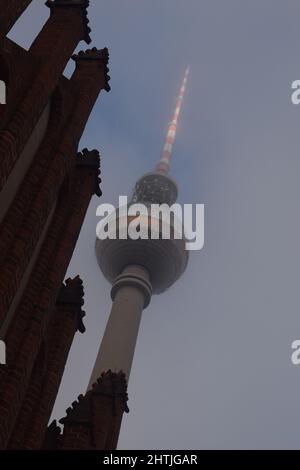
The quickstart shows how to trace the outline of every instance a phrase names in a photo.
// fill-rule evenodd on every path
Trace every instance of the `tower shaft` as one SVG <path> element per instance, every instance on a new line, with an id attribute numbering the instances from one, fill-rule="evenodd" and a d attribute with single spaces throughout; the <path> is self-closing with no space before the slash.
<path id="1" fill-rule="evenodd" d="M 89 388 L 95 383 L 102 373 L 111 370 L 114 374 L 122 371 L 125 375 L 128 382 L 134 354 L 142 312 L 144 308 L 150 300 L 151 294 L 151 285 L 149 281 L 149 275 L 147 270 L 141 266 L 132 265 L 126 267 L 123 271 L 121 275 L 117 277 L 113 285 L 111 295 L 112 295 L 113 303 L 111 311 L 90 381 Z"/>

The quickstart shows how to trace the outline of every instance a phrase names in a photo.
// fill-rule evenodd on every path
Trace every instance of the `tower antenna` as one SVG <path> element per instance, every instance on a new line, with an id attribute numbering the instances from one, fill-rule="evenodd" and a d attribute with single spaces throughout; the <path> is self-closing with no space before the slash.
<path id="1" fill-rule="evenodd" d="M 163 174 L 168 174 L 170 166 L 170 162 L 172 155 L 173 145 L 175 140 L 177 128 L 178 120 L 182 106 L 183 101 L 186 89 L 187 82 L 189 74 L 189 65 L 185 71 L 184 77 L 181 86 L 179 94 L 176 101 L 176 105 L 174 114 L 172 119 L 169 125 L 163 150 L 161 155 L 160 160 L 156 167 L 156 171 Z"/>

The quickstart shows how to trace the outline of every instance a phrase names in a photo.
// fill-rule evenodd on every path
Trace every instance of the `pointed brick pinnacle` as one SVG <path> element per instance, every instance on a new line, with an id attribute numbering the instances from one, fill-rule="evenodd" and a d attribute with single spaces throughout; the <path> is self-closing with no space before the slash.
<path id="1" fill-rule="evenodd" d="M 84 26 L 85 30 L 85 34 L 84 39 L 87 44 L 91 44 L 90 32 L 91 34 L 91 28 L 87 25 L 89 25 L 89 21 L 87 11 L 88 8 L 90 3 L 89 0 L 47 0 L 46 2 L 46 6 L 50 8 L 51 12 L 54 8 L 65 7 L 63 8 L 70 7 L 77 7 L 82 9 Z"/>
<path id="2" fill-rule="evenodd" d="M 109 53 L 108 48 L 98 49 L 94 46 L 92 49 L 82 50 L 72 56 L 72 58 L 77 64 L 81 61 L 98 61 L 104 69 L 105 86 L 104 88 L 108 93 L 111 89 L 109 83 L 110 77 L 108 74 L 109 70 L 108 66 L 109 60 Z"/>
<path id="3" fill-rule="evenodd" d="M 84 295 L 83 282 L 79 276 L 77 275 L 74 279 L 68 278 L 62 286 L 59 294 L 57 300 L 58 305 L 68 304 L 73 306 L 76 310 L 77 322 L 77 328 L 79 332 L 84 333 L 86 330 L 82 320 L 85 316 L 85 311 L 81 308 L 84 304 Z"/>
<path id="4" fill-rule="evenodd" d="M 100 187 L 101 180 L 100 175 L 101 175 L 100 166 L 100 156 L 99 151 L 94 149 L 90 151 L 86 148 L 77 154 L 77 166 L 81 166 L 90 168 L 95 174 L 95 187 L 94 192 L 99 198 L 102 194 Z"/>

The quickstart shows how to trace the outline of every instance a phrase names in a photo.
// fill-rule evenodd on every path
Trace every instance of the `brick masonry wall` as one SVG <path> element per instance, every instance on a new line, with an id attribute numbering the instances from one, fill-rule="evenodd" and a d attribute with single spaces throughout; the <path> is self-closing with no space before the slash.
<path id="1" fill-rule="evenodd" d="M 39 67 L 39 60 L 28 53 L 28 52 L 8 38 L 3 38 L 3 40 L 0 39 L 0 78 L 6 82 L 6 106 L 0 106 L 0 130 L 4 129 L 7 125 L 18 105 L 23 99 L 26 92 L 31 86 Z"/>
<path id="2" fill-rule="evenodd" d="M 38 191 L 30 205 L 29 210 L 22 217 L 23 222 L 20 226 L 19 220 L 25 200 L 28 205 L 28 199 L 17 197 L 21 206 L 13 205 L 12 210 L 17 210 L 12 216 L 18 227 L 18 232 L 15 238 L 11 238 L 10 224 L 3 223 L 4 236 L 3 243 L 0 232 L 0 252 L 4 255 L 0 267 L 0 324 L 3 319 L 21 282 L 23 275 L 37 243 L 52 207 L 57 197 L 59 188 L 70 168 L 70 156 L 75 152 L 89 116 L 100 92 L 103 88 L 108 89 L 107 78 L 107 64 L 108 57 L 106 51 L 97 51 L 83 53 L 75 58 L 76 62 L 76 69 L 70 82 L 70 86 L 72 91 L 75 104 L 72 114 L 63 132 L 58 148 L 51 157 L 49 166 L 44 169 L 44 177 L 38 180 Z M 30 186 L 28 182 L 28 191 L 30 191 Z"/>
<path id="3" fill-rule="evenodd" d="M 2 373 L 1 381 L 3 385 L 0 394 L 0 448 L 5 448 L 14 426 L 28 387 L 34 363 L 49 325 L 51 313 L 53 311 L 59 288 L 62 282 L 78 238 L 83 221 L 92 195 L 95 191 L 99 192 L 98 184 L 99 162 L 99 156 L 97 151 L 90 152 L 86 151 L 77 156 L 77 163 L 71 178 L 70 197 L 67 209 L 62 204 L 58 206 L 53 221 L 50 226 L 48 235 L 44 243 L 38 260 L 30 279 L 26 293 L 16 312 L 14 319 L 10 327 L 6 338 L 8 367 Z M 67 198 L 62 197 L 62 202 Z M 1 367 L 0 372 L 5 369 Z"/>
<path id="4" fill-rule="evenodd" d="M 8 444 L 8 449 L 22 449 L 24 441 L 24 437 L 28 429 L 28 424 L 34 410 L 38 403 L 38 400 L 40 396 L 42 387 L 42 378 L 44 377 L 46 370 L 47 353 L 45 343 L 43 343 L 40 349 L 34 365 L 29 384 L 27 388 L 25 397 L 15 425 Z"/>
<path id="5" fill-rule="evenodd" d="M 48 101 L 58 83 L 58 80 L 77 45 L 83 39 L 90 41 L 87 30 L 86 8 L 75 2 L 64 2 L 64 6 L 60 5 L 60 0 L 55 0 L 51 5 L 51 14 L 49 19 L 31 47 L 29 54 L 38 59 L 40 66 L 31 85 L 22 99 L 5 129 L 0 130 L 0 190 L 2 189 L 14 165 Z"/>
<path id="6" fill-rule="evenodd" d="M 70 348 L 75 334 L 78 329 L 82 334 L 85 330 L 82 321 L 84 314 L 81 308 L 83 304 L 83 283 L 78 275 L 76 278 L 67 280 L 62 286 L 56 304 L 44 343 L 47 351 L 45 361 L 43 368 L 39 367 L 40 374 L 38 379 L 39 385 L 38 387 L 34 371 L 14 429 L 11 436 L 8 448 L 15 449 L 38 449 L 41 447 L 52 410 L 63 374 Z"/>
<path id="7" fill-rule="evenodd" d="M 61 437 L 57 432 L 54 436 L 57 442 L 56 447 L 52 440 L 53 447 L 59 448 L 65 450 L 75 449 L 112 450 L 116 448 L 122 420 L 124 412 L 128 412 L 127 401 L 127 384 L 125 376 L 122 372 L 114 373 L 107 371 L 102 374 L 91 390 L 88 391 L 85 396 L 79 396 L 77 402 L 72 403 L 72 407 L 67 409 L 66 416 L 59 422 L 65 426 Z M 52 431 L 55 430 L 55 423 L 52 423 Z"/>
<path id="8" fill-rule="evenodd" d="M 80 39 L 90 42 L 87 12 L 88 0 L 49 0 L 45 3 L 50 9 L 50 17 L 27 53 L 3 36 L 31 1 L 10 0 L 0 20 L 0 73 L 7 75 L 10 103 L 0 117 L 0 190 L 4 187 L 12 170 L 46 105 L 51 99 L 51 112 L 47 130 L 39 149 L 0 228 L 0 326 L 14 299 L 52 209 L 54 214 L 22 297 L 17 307 L 5 338 L 7 347 L 7 366 L 0 368 L 0 449 L 15 448 L 35 449 L 41 447 L 46 427 L 56 396 L 72 341 L 78 325 L 78 305 L 59 302 L 58 295 L 77 240 L 92 194 L 100 195 L 99 182 L 99 154 L 95 151 L 77 154 L 78 145 L 91 111 L 101 90 L 108 90 L 108 51 L 94 48 L 73 56 L 77 67 L 70 81 L 60 76 Z M 64 435 L 60 435 L 56 426 L 50 426 L 47 433 L 58 448 L 96 448 L 99 431 L 94 416 L 103 405 L 102 400 L 106 400 L 103 423 L 107 426 L 106 444 L 113 441 L 112 430 L 117 429 L 124 411 L 124 386 L 121 396 L 117 395 L 113 379 L 111 396 L 107 402 L 105 393 L 93 393 L 86 401 L 90 410 L 89 421 L 65 423 Z"/>

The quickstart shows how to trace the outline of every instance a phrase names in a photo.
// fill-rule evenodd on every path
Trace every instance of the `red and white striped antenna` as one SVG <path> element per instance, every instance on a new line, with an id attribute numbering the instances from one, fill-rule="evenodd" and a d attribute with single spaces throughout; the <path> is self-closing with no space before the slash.
<path id="1" fill-rule="evenodd" d="M 175 140 L 177 128 L 178 120 L 181 109 L 184 96 L 189 73 L 189 67 L 187 67 L 185 71 L 184 77 L 181 86 L 179 94 L 177 98 L 175 110 L 173 117 L 169 125 L 165 142 L 159 163 L 156 167 L 156 171 L 162 174 L 168 174 L 170 166 L 170 162 L 172 154 L 173 145 Z"/>

